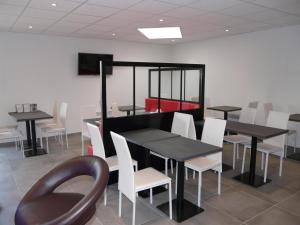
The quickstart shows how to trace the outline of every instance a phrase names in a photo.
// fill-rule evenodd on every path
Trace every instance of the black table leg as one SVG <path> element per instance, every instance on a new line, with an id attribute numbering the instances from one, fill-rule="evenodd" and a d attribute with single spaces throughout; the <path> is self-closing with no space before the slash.
<path id="1" fill-rule="evenodd" d="M 127 111 L 127 116 L 130 116 L 130 110 Z"/>
<path id="2" fill-rule="evenodd" d="M 177 178 L 178 176 L 177 187 L 177 199 L 174 199 L 172 202 L 173 215 L 173 219 L 178 222 L 181 222 L 190 218 L 204 211 L 203 209 L 184 199 L 184 183 L 185 179 L 184 177 L 185 171 L 184 162 L 178 162 L 178 173 Z M 169 215 L 169 201 L 158 206 L 156 207 L 159 209 L 165 213 L 165 214 Z"/>
<path id="3" fill-rule="evenodd" d="M 32 140 L 32 147 L 33 155 L 37 155 L 37 151 L 36 136 L 35 121 L 36 120 L 31 120 L 31 130 L 32 134 L 31 132 Z"/>
<path id="4" fill-rule="evenodd" d="M 224 111 L 224 120 L 227 120 L 228 118 L 228 112 Z"/>
<path id="5" fill-rule="evenodd" d="M 235 179 L 245 184 L 247 184 L 254 187 L 259 187 L 265 184 L 271 182 L 271 179 L 267 179 L 265 183 L 263 177 L 255 174 L 256 164 L 257 143 L 257 137 L 252 137 L 251 144 L 251 151 L 250 166 L 249 171 L 234 177 L 234 179 Z"/>
<path id="6" fill-rule="evenodd" d="M 27 140 L 27 144 L 30 149 L 32 145 L 31 138 L 31 132 L 30 125 L 30 121 L 26 121 L 26 128 Z"/>

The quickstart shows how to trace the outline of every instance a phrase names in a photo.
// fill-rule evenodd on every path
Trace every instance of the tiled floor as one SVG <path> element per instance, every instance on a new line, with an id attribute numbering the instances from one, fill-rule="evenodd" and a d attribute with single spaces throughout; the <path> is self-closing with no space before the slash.
<path id="1" fill-rule="evenodd" d="M 284 160 L 283 167 L 283 177 L 278 177 L 279 162 L 278 158 L 271 157 L 268 175 L 272 180 L 272 182 L 260 188 L 256 189 L 239 183 L 232 179 L 231 177 L 239 173 L 241 162 L 239 160 L 236 171 L 227 171 L 222 174 L 222 192 L 220 196 L 216 195 L 217 187 L 217 176 L 212 172 L 207 172 L 203 174 L 202 206 L 206 211 L 182 223 L 184 225 L 237 225 L 241 224 L 246 225 L 300 225 L 300 162 L 289 160 Z M 14 213 L 17 205 L 21 198 L 36 180 L 52 168 L 66 160 L 75 156 L 80 155 L 81 149 L 80 135 L 71 135 L 69 139 L 70 144 L 69 151 L 55 143 L 51 143 L 51 153 L 47 155 L 36 157 L 23 159 L 22 154 L 14 149 L 14 145 L 6 144 L 0 144 L 0 225 L 7 225 L 13 224 Z M 123 214 L 121 218 L 118 217 L 118 196 L 117 185 L 111 185 L 108 189 L 108 203 L 107 207 L 103 206 L 103 199 L 99 200 L 96 214 L 88 225 L 127 225 L 131 224 L 132 206 L 129 201 L 123 198 Z M 167 193 L 162 193 L 155 196 L 153 205 L 150 205 L 148 199 L 138 199 L 137 204 L 136 224 L 157 225 L 168 225 L 177 223 L 168 219 L 165 215 L 155 208 L 158 204 L 168 201 L 168 197 Z M 56 191 L 66 191 L 87 192 L 92 181 L 89 177 L 81 177 L 68 181 Z M 185 198 L 195 203 L 197 202 L 197 179 L 194 181 L 191 176 L 185 185 Z M 232 151 L 231 150 L 232 145 L 225 144 L 223 157 L 225 162 L 231 164 Z M 262 174 L 262 172 L 257 165 L 257 173 Z M 260 159 L 258 159 L 256 164 L 260 164 Z"/>

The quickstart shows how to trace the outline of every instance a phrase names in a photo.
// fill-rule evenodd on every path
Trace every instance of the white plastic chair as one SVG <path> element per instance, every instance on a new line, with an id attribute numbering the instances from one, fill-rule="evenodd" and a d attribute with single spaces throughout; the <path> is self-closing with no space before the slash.
<path id="1" fill-rule="evenodd" d="M 217 153 L 211 154 L 205 157 L 199 157 L 186 161 L 185 164 L 186 167 L 198 172 L 199 173 L 198 190 L 198 205 L 200 208 L 201 202 L 202 175 L 203 172 L 209 170 L 213 170 L 218 172 L 218 193 L 220 196 L 221 190 L 221 184 L 222 162 L 222 151 Z M 208 144 L 214 145 L 219 147 L 223 147 L 223 143 L 224 133 L 226 125 L 226 121 L 225 120 L 210 118 L 206 118 L 203 129 L 201 141 Z"/>
<path id="2" fill-rule="evenodd" d="M 97 117 L 97 106 L 95 105 L 83 105 L 85 106 L 80 106 L 80 110 L 81 128 L 81 133 L 82 151 L 82 155 L 85 155 L 84 142 L 87 138 L 88 141 L 90 139 L 90 135 L 87 127 L 87 123 L 83 121 L 86 119 L 89 119 Z"/>
<path id="3" fill-rule="evenodd" d="M 119 196 L 119 217 L 121 217 L 122 201 L 122 193 L 133 203 L 133 210 L 132 225 L 135 225 L 136 201 L 137 193 L 144 190 L 150 189 L 150 202 L 152 205 L 152 188 L 164 185 L 168 185 L 169 189 L 169 215 L 172 220 L 172 200 L 171 183 L 171 179 L 158 171 L 152 168 L 146 168 L 142 170 L 135 172 L 133 170 L 133 166 L 129 149 L 125 138 L 113 132 L 110 132 L 112 137 L 113 142 L 116 150 L 119 161 L 119 178 L 118 182 Z"/>
<path id="4" fill-rule="evenodd" d="M 282 174 L 282 163 L 284 155 L 285 137 L 287 135 L 281 135 L 271 138 L 267 139 L 262 142 L 257 144 L 257 151 L 261 152 L 262 153 L 261 164 L 261 168 L 262 170 L 264 166 L 264 182 L 266 182 L 268 165 L 269 154 L 273 154 L 279 156 L 280 158 L 279 176 L 283 175 Z M 266 126 L 271 127 L 283 129 L 287 129 L 287 126 L 289 118 L 289 114 L 287 113 L 272 111 L 270 111 L 269 114 Z M 244 172 L 245 158 L 247 149 L 251 150 L 251 144 L 246 143 L 244 147 L 243 159 L 242 166 L 242 173 Z M 266 156 L 265 161 L 264 158 L 265 154 Z"/>
<path id="5" fill-rule="evenodd" d="M 257 109 L 259 102 L 257 101 L 253 101 L 248 103 L 248 107 L 251 108 Z"/>
<path id="6" fill-rule="evenodd" d="M 52 116 L 53 118 L 46 121 L 42 120 L 43 121 L 38 121 L 36 124 L 37 128 L 41 128 L 49 125 L 57 124 L 58 120 L 58 103 L 59 102 L 55 101 L 53 107 Z"/>
<path id="7" fill-rule="evenodd" d="M 0 127 L 0 143 L 14 142 L 16 150 L 17 150 L 20 148 L 21 152 L 22 150 L 23 156 L 25 159 L 25 155 L 23 141 L 23 137 L 21 132 L 18 128 L 17 126 L 9 126 L 5 127 Z"/>
<path id="8" fill-rule="evenodd" d="M 68 150 L 68 136 L 66 126 L 67 114 L 67 110 L 68 104 L 63 102 L 64 103 L 61 103 L 59 108 L 58 123 L 56 124 L 49 125 L 41 128 L 41 132 L 42 138 L 45 137 L 46 137 L 47 147 L 47 151 L 49 154 L 49 141 L 48 139 L 50 135 L 57 135 L 59 139 L 59 141 L 63 146 L 63 140 L 62 135 L 65 134 L 66 144 Z"/>
<path id="9" fill-rule="evenodd" d="M 87 127 L 90 134 L 92 144 L 93 148 L 93 155 L 95 155 L 102 158 L 107 162 L 109 169 L 110 172 L 119 170 L 119 166 L 118 159 L 117 155 L 106 157 L 105 152 L 105 151 L 101 135 L 99 128 L 95 125 L 88 123 L 87 122 Z M 104 204 L 106 207 L 107 203 L 107 191 L 105 188 L 104 195 Z M 132 159 L 132 163 L 135 169 L 136 172 L 138 169 L 137 161 Z"/>
<path id="10" fill-rule="evenodd" d="M 236 135 L 229 135 L 224 137 L 224 141 L 228 142 L 233 144 L 233 169 L 235 169 L 236 159 L 239 159 L 239 144 L 247 143 L 247 142 L 251 141 L 251 138 L 247 136 L 238 134 Z M 239 122 L 251 124 L 254 124 L 255 117 L 256 113 L 256 109 L 247 107 L 242 109 L 241 114 L 239 120 Z"/>

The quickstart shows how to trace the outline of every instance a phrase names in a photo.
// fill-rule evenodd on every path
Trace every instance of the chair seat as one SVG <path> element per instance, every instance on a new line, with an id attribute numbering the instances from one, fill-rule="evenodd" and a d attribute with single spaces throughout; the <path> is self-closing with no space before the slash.
<path id="1" fill-rule="evenodd" d="M 262 143 L 258 143 L 257 146 L 257 151 L 263 152 L 266 153 L 272 153 L 279 152 L 283 151 L 283 149 L 277 146 L 271 145 L 272 144 Z M 248 143 L 244 146 L 250 149 L 251 148 L 251 144 Z"/>
<path id="2" fill-rule="evenodd" d="M 46 222 L 51 221 L 59 217 L 67 212 L 77 204 L 84 196 L 84 195 L 77 193 L 52 193 L 38 198 L 33 201 L 25 202 L 18 210 L 18 224 L 26 225 L 37 224 L 46 224 Z"/>
<path id="3" fill-rule="evenodd" d="M 185 166 L 193 170 L 195 170 L 199 172 L 202 172 L 216 167 L 220 165 L 222 163 L 219 161 L 210 159 L 206 157 L 199 157 L 192 159 L 185 162 Z"/>
<path id="4" fill-rule="evenodd" d="M 9 139 L 18 138 L 22 135 L 18 132 L 19 131 L 13 130 L 9 131 L 1 131 L 0 134 L 0 140 Z"/>
<path id="5" fill-rule="evenodd" d="M 118 160 L 117 155 L 113 155 L 115 156 L 108 157 L 105 159 L 108 165 L 109 169 L 110 172 L 119 170 Z M 132 160 L 133 165 L 137 167 L 137 161 L 133 159 Z"/>
<path id="6" fill-rule="evenodd" d="M 62 125 L 58 124 L 48 124 L 47 126 L 43 127 L 41 127 L 41 130 L 44 132 L 49 132 L 47 133 L 55 132 L 64 131 L 65 129 Z"/>
<path id="7" fill-rule="evenodd" d="M 227 135 L 229 136 L 224 136 L 224 141 L 231 143 L 237 144 L 242 143 L 246 143 L 252 140 L 251 139 L 251 138 L 247 136 L 241 135 Z"/>
<path id="8" fill-rule="evenodd" d="M 150 155 L 151 154 L 158 157 L 166 160 L 170 159 L 166 157 L 154 152 L 150 151 Z"/>
<path id="9" fill-rule="evenodd" d="M 171 182 L 171 178 L 152 168 L 148 168 L 140 170 L 136 172 L 135 172 L 134 176 L 135 182 L 135 190 L 136 192 L 144 190 L 158 186 L 162 185 L 167 184 L 170 182 Z"/>

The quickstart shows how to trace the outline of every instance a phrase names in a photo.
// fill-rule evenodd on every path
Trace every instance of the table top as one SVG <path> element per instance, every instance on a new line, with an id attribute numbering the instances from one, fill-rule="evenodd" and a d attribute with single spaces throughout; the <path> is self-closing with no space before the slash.
<path id="1" fill-rule="evenodd" d="M 216 106 L 212 107 L 207 107 L 207 109 L 212 110 L 225 112 L 229 112 L 238 111 L 242 109 L 241 107 L 229 106 Z"/>
<path id="2" fill-rule="evenodd" d="M 142 145 L 142 146 L 146 143 L 153 141 L 178 137 L 179 135 L 169 132 L 157 129 L 149 128 L 145 128 L 147 129 L 142 129 L 130 131 L 128 131 L 120 133 L 120 135 L 124 136 L 126 139 L 128 141 L 138 145 Z"/>
<path id="3" fill-rule="evenodd" d="M 243 123 L 239 122 L 231 121 L 227 121 L 226 128 L 227 131 L 238 132 L 236 133 L 242 134 L 248 136 L 256 137 L 261 140 L 274 137 L 280 135 L 284 134 L 288 132 L 288 130 L 281 129 L 263 126 L 259 125 Z"/>
<path id="4" fill-rule="evenodd" d="M 90 123 L 94 125 L 99 126 L 101 121 L 101 118 L 99 117 L 95 118 L 93 118 L 83 119 L 83 122 L 88 123 Z"/>
<path id="5" fill-rule="evenodd" d="M 205 156 L 214 153 L 222 151 L 222 148 L 204 143 L 198 140 L 195 140 L 179 136 L 174 138 L 164 139 L 160 140 L 146 143 L 144 147 L 154 152 L 169 158 L 174 159 L 177 161 L 185 161 L 196 157 Z"/>
<path id="6" fill-rule="evenodd" d="M 296 122 L 300 122 L 300 114 L 291 114 L 289 120 L 292 121 Z"/>
<path id="7" fill-rule="evenodd" d="M 30 112 L 19 112 L 21 113 L 13 112 L 9 112 L 8 114 L 16 119 L 18 122 L 32 120 L 53 119 L 52 118 L 54 117 L 47 113 L 40 110 L 36 110 L 38 111 Z"/>
<path id="8" fill-rule="evenodd" d="M 120 111 L 133 111 L 133 105 L 128 105 L 124 106 L 119 106 L 118 109 Z M 144 110 L 145 108 L 146 107 L 136 106 L 135 105 L 135 110 Z"/>

